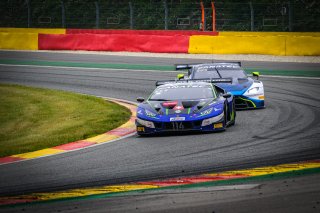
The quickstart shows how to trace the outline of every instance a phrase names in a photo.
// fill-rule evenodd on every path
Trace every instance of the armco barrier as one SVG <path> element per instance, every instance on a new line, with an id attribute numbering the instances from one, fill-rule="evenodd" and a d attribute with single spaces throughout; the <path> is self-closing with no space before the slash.
<path id="1" fill-rule="evenodd" d="M 212 54 L 269 54 L 273 55 L 320 56 L 320 32 L 219 32 L 219 36 L 214 32 L 189 31 L 171 30 L 167 31 L 163 30 L 127 30 L 85 29 L 55 29 L 21 28 L 0 28 L 0 49 L 31 50 L 43 49 L 48 50 L 80 50 L 115 51 L 149 52 L 168 53 L 189 53 Z"/>
<path id="2" fill-rule="evenodd" d="M 66 30 L 64 29 L 55 29 L 33 28 L 0 28 L 0 49 L 4 49 L 25 50 L 38 50 L 38 33 L 59 34 L 65 34 Z"/>
<path id="3" fill-rule="evenodd" d="M 218 35 L 225 36 L 317 36 L 315 37 L 320 36 L 320 32 L 259 32 L 241 31 L 222 31 L 218 33 L 220 34 Z"/>
<path id="4" fill-rule="evenodd" d="M 12 33 L 0 32 L 0 49 L 5 49 L 24 50 L 38 50 L 38 34 L 36 33 Z"/>
<path id="5" fill-rule="evenodd" d="M 118 30 L 98 29 L 67 29 L 66 32 L 68 34 L 83 34 L 87 33 L 92 34 L 121 34 L 140 35 L 160 35 L 165 36 L 184 35 L 209 35 L 213 36 L 218 35 L 218 32 L 204 32 L 200 31 L 180 30 Z"/>
<path id="6" fill-rule="evenodd" d="M 37 28 L 0 28 L 0 32 L 15 33 L 35 33 L 52 34 L 64 34 L 66 33 L 66 29 L 55 29 Z"/>
<path id="7" fill-rule="evenodd" d="M 285 48 L 285 36 L 191 36 L 190 39 L 189 49 L 188 53 L 203 54 L 260 54 L 281 55 L 286 55 Z"/>
<path id="8" fill-rule="evenodd" d="M 316 56 L 320 55 L 320 33 L 279 33 L 282 35 L 277 35 L 276 33 L 254 32 L 239 32 L 234 35 L 225 32 L 219 34 L 219 36 L 190 36 L 189 53 L 202 54 L 261 54 L 297 56 Z"/>
<path id="9" fill-rule="evenodd" d="M 320 35 L 319 37 L 309 36 L 288 36 L 286 39 L 286 55 L 301 56 L 315 56 L 315 55 L 319 56 L 320 54 Z"/>
<path id="10" fill-rule="evenodd" d="M 39 50 L 80 50 L 103 51 L 120 51 L 143 52 L 170 53 L 187 53 L 189 44 L 189 36 L 180 35 L 178 36 L 167 36 L 145 35 L 123 35 L 113 34 L 109 35 L 101 34 L 73 34 L 59 35 L 39 34 Z"/>

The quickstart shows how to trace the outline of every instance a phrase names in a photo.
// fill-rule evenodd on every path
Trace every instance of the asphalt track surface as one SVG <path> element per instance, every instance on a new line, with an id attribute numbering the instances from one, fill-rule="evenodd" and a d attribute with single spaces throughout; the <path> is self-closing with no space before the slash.
<path id="1" fill-rule="evenodd" d="M 9 207 L 4 209 L 0 209 L 7 213 L 15 212 L 38 213 L 46 212 L 50 213 L 65 212 L 69 213 L 86 212 L 94 213 L 115 212 L 123 213 L 124 212 L 151 212 L 156 213 L 171 212 L 220 213 L 246 213 L 250 212 L 269 213 L 284 213 L 288 212 L 293 213 L 318 213 L 320 208 L 319 179 L 319 175 L 306 176 L 276 180 L 258 183 L 244 184 L 232 186 L 197 188 L 178 190 L 168 190 L 139 193 L 123 194 L 119 196 L 86 200 L 71 200 L 63 202 L 56 202 L 42 203 L 34 205 L 16 206 L 15 208 Z"/>
<path id="2" fill-rule="evenodd" d="M 259 110 L 241 111 L 237 113 L 236 124 L 223 133 L 170 135 L 153 137 L 139 137 L 135 135 L 115 142 L 68 153 L 6 165 L 0 166 L 0 195 L 12 195 L 32 192 L 51 191 L 71 188 L 113 184 L 172 177 L 211 172 L 271 165 L 316 159 L 320 159 L 320 99 L 319 95 L 320 83 L 319 79 L 261 77 L 265 87 L 266 109 Z M 119 98 L 135 101 L 136 97 L 141 96 L 146 97 L 154 89 L 156 80 L 172 79 L 176 76 L 177 72 L 126 70 L 69 68 L 29 66 L 14 66 L 0 65 L 0 82 L 13 83 L 41 87 L 59 89 L 100 96 Z M 191 61 L 184 59 L 124 57 L 116 56 L 39 53 L 31 53 L 1 52 L 0 57 L 19 59 L 64 61 L 84 61 L 100 63 L 125 63 L 169 65 Z M 293 69 L 319 69 L 319 64 L 308 64 L 261 62 L 244 62 L 244 66 L 251 67 Z M 209 61 L 207 60 L 193 60 L 192 63 Z"/>

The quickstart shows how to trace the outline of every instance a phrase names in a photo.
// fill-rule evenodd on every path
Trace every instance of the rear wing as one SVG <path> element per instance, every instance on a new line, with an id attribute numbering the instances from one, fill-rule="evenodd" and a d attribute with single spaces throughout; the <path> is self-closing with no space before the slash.
<path id="1" fill-rule="evenodd" d="M 194 66 L 199 64 L 176 64 L 175 67 L 176 70 L 188 70 L 192 68 Z"/>
<path id="2" fill-rule="evenodd" d="M 176 80 L 171 80 L 157 81 L 156 83 L 156 87 L 160 86 L 161 85 L 169 84 L 180 83 L 184 83 L 201 82 L 205 82 L 214 84 L 217 83 L 232 83 L 232 78 L 214 78 L 210 79 L 196 79 L 192 80 L 188 79 Z"/>
<path id="3" fill-rule="evenodd" d="M 241 62 L 214 62 L 210 64 L 203 64 L 204 63 L 198 64 L 176 64 L 175 67 L 176 70 L 190 70 L 193 66 L 200 65 L 202 64 L 205 65 L 217 66 L 221 65 L 219 66 L 228 65 L 239 65 L 237 66 L 241 67 Z"/>
<path id="4" fill-rule="evenodd" d="M 221 63 L 230 64 L 235 64 L 241 67 L 241 62 L 223 62 Z"/>

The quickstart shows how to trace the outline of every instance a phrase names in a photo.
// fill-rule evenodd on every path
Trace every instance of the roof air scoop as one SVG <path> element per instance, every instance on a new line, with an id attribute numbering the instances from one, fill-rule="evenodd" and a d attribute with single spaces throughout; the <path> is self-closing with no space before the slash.
<path id="1" fill-rule="evenodd" d="M 191 108 L 195 106 L 200 102 L 198 101 L 182 101 L 182 104 L 184 108 Z"/>
<path id="2" fill-rule="evenodd" d="M 161 107 L 159 106 L 155 106 L 154 108 L 158 113 L 161 109 Z"/>

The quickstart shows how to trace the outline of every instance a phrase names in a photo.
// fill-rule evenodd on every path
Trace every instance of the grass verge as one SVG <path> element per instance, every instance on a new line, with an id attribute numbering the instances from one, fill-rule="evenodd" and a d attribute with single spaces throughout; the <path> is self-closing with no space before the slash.
<path id="1" fill-rule="evenodd" d="M 0 157 L 28 152 L 59 145 L 83 139 L 94 136 L 115 128 L 127 121 L 131 115 L 130 111 L 126 108 L 111 102 L 107 102 L 102 99 L 90 96 L 61 91 L 28 87 L 15 85 L 0 84 Z"/>

